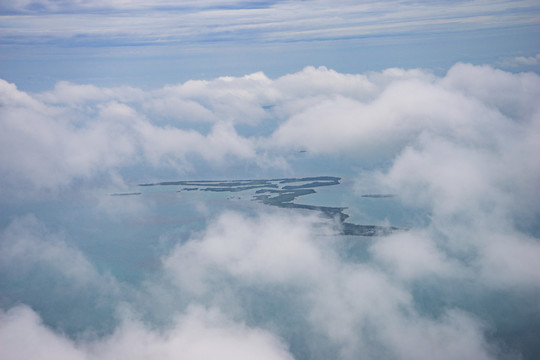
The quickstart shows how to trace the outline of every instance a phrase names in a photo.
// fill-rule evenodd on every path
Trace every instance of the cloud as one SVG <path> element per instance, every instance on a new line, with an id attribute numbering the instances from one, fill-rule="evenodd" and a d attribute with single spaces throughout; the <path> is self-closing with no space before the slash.
<path id="1" fill-rule="evenodd" d="M 15 218 L 0 234 L 0 269 L 3 275 L 3 292 L 0 303 L 4 307 L 9 307 L 22 303 L 28 304 L 36 307 L 49 324 L 54 324 L 55 328 L 68 332 L 87 331 L 107 331 L 111 324 L 117 301 L 130 295 L 130 289 L 108 273 L 98 271 L 89 258 L 63 233 L 53 232 L 41 221 L 31 214 L 26 216 Z M 58 321 L 57 315 L 62 312 L 63 320 Z M 96 322 L 95 318 L 101 318 L 102 322 Z"/>
<path id="2" fill-rule="evenodd" d="M 523 194 L 536 192 L 533 185 L 538 175 L 538 168 L 530 158 L 519 155 L 537 151 L 539 109 L 536 100 L 540 95 L 540 79 L 533 73 L 512 74 L 486 66 L 455 64 L 443 78 L 421 70 L 389 69 L 379 73 L 357 74 L 341 74 L 323 67 L 308 67 L 300 72 L 271 80 L 261 73 L 235 78 L 220 78 L 210 81 L 194 81 L 150 91 L 126 87 L 106 88 L 61 82 L 52 90 L 37 95 L 20 91 L 12 84 L 2 82 L 2 156 L 0 165 L 5 176 L 2 182 L 5 191 L 21 186 L 49 189 L 71 185 L 76 179 L 91 179 L 104 174 L 122 174 L 123 169 L 139 166 L 170 169 L 182 174 L 194 169 L 199 158 L 212 167 L 246 163 L 261 167 L 273 166 L 284 168 L 284 155 L 302 148 L 315 155 L 344 155 L 358 160 L 356 166 L 407 156 L 420 167 L 428 163 L 444 171 L 437 158 L 444 152 L 456 151 L 460 154 L 451 165 L 461 169 L 461 173 L 445 174 L 441 179 L 453 183 L 457 191 L 466 191 L 454 179 L 459 176 L 467 177 L 470 192 L 478 190 L 485 172 L 506 174 L 505 182 L 518 180 Z M 500 156 L 504 166 L 521 174 L 512 178 L 498 166 L 496 156 Z M 413 160 L 413 156 L 424 156 L 418 149 L 430 147 L 429 158 Z M 459 161 L 470 155 L 476 163 Z M 394 172 L 398 172 L 401 161 L 396 161 Z"/>
<path id="3" fill-rule="evenodd" d="M 501 66 L 517 67 L 520 66 L 534 66 L 539 64 L 540 62 L 540 54 L 535 54 L 537 55 L 529 56 L 519 56 L 507 59 L 502 60 L 500 63 Z"/>
<path id="4" fill-rule="evenodd" d="M 536 114 L 533 119 L 522 120 L 520 125 L 513 124 L 508 131 L 504 125 L 497 130 L 502 132 L 489 137 L 492 144 L 483 147 L 484 140 L 471 144 L 456 139 L 452 141 L 438 137 L 423 137 L 417 145 L 405 148 L 397 157 L 388 171 L 376 175 L 379 183 L 389 187 L 384 190 L 399 194 L 402 200 L 411 206 L 429 209 L 431 216 L 431 227 L 444 234 L 446 248 L 456 252 L 474 252 L 478 258 L 479 271 L 483 271 L 490 284 L 521 284 L 536 287 L 539 278 L 533 274 L 538 270 L 535 261 L 527 256 L 509 256 L 512 252 L 527 248 L 529 253 L 538 255 L 540 248 L 535 232 L 535 220 L 540 212 L 539 206 L 529 199 L 538 196 L 536 185 L 540 180 L 540 170 L 538 166 L 528 161 L 529 155 L 538 151 L 536 143 L 538 118 Z M 509 250 L 504 260 L 496 256 L 503 249 Z M 441 241 L 440 236 L 432 235 L 434 241 Z M 485 133 L 495 131 L 493 127 Z"/>
<path id="5" fill-rule="evenodd" d="M 176 86 L 167 86 L 160 90 L 155 92 L 155 99 L 150 101 L 147 106 L 159 114 L 194 121 L 224 121 L 238 123 L 256 124 L 268 116 L 262 107 L 268 104 L 272 104 L 275 93 L 271 88 L 273 82 L 261 72 L 239 77 L 222 77 L 209 81 L 198 81 L 192 80 Z"/>
<path id="6" fill-rule="evenodd" d="M 473 72 L 484 81 L 489 75 L 482 67 L 473 67 L 469 65 L 457 65 L 449 70 L 447 77 L 440 80 L 418 71 L 396 77 L 389 71 L 373 76 L 371 94 L 362 98 L 352 98 L 339 95 L 322 99 L 318 103 L 297 112 L 279 127 L 272 139 L 278 146 L 303 146 L 314 152 L 321 153 L 333 153 L 352 152 L 356 155 L 367 156 L 371 154 L 391 156 L 399 151 L 422 133 L 434 133 L 442 136 L 469 142 L 492 141 L 485 133 L 495 126 L 497 131 L 502 127 L 512 127 L 513 123 L 502 116 L 500 109 L 505 104 L 519 105 L 520 111 L 529 110 L 528 117 L 536 110 L 536 106 L 530 110 L 525 107 L 534 104 L 526 91 L 519 89 L 519 93 L 525 95 L 524 99 L 514 95 L 512 100 L 507 99 L 497 108 L 491 103 L 484 103 L 479 94 L 465 93 L 449 86 L 454 78 L 468 72 Z M 520 79 L 534 95 L 538 92 L 538 77 L 532 74 L 513 77 L 501 72 L 499 78 L 509 76 L 509 80 L 519 86 Z M 502 92 L 512 91 L 503 86 L 500 95 L 491 95 L 490 100 L 495 96 L 503 97 Z M 520 105 L 515 99 L 522 99 Z M 511 89 L 518 88 L 513 83 Z M 503 82 L 507 87 L 510 82 Z M 485 89 L 490 86 L 486 82 Z M 508 108 L 509 112 L 515 110 Z"/>
<path id="7" fill-rule="evenodd" d="M 31 43 L 44 36 L 57 41 L 86 46 L 91 45 L 165 44 L 176 43 L 191 47 L 194 40 L 208 42 L 250 42 L 257 41 L 266 43 L 331 40 L 401 34 L 426 34 L 443 31 L 451 32 L 494 28 L 492 17 L 496 16 L 498 20 L 497 26 L 514 26 L 534 24 L 537 5 L 526 1 L 500 1 L 494 4 L 481 1 L 470 2 L 467 7 L 448 2 L 441 3 L 388 1 L 382 2 L 368 1 L 361 4 L 345 0 L 337 3 L 324 0 L 313 1 L 308 4 L 274 1 L 229 1 L 225 2 L 209 1 L 193 2 L 149 1 L 83 1 L 27 1 L 23 0 L 2 4 L 0 10 L 8 14 L 4 35 L 12 41 Z M 106 17 L 93 16 L 98 12 Z M 151 21 L 158 16 L 161 22 Z M 105 26 L 112 21 L 115 27 Z M 182 25 L 177 24 L 181 17 Z"/>
<path id="8" fill-rule="evenodd" d="M 423 231 L 418 231 L 413 230 L 393 235 L 381 239 L 371 246 L 370 251 L 374 256 L 374 260 L 382 262 L 394 275 L 405 280 L 418 280 L 425 276 L 432 277 L 444 277 L 459 278 L 464 275 L 463 270 L 460 264 L 448 258 L 444 252 L 437 248 L 437 244 L 432 241 L 429 234 Z"/>
<path id="9" fill-rule="evenodd" d="M 129 88 L 117 89 L 101 89 L 91 86 L 80 86 L 63 83 L 57 86 L 53 92 L 34 97 L 19 90 L 13 85 L 2 80 L 1 88 L 5 101 L 1 109 L 2 151 L 0 166 L 5 176 L 2 182 L 3 193 L 23 188 L 30 193 L 34 190 L 54 190 L 71 185 L 75 179 L 89 179 L 142 163 L 157 167 L 162 166 L 174 168 L 181 172 L 189 168 L 188 156 L 198 156 L 213 164 L 223 165 L 229 157 L 244 159 L 254 158 L 255 152 L 251 140 L 239 136 L 233 126 L 224 121 L 217 122 L 207 134 L 190 129 L 185 130 L 171 125 L 162 125 L 150 122 L 148 118 L 130 105 L 140 99 L 143 93 L 138 90 Z"/>
<path id="10" fill-rule="evenodd" d="M 128 357 L 134 359 L 145 359 L 149 358 L 172 359 L 182 358 L 195 359 L 214 359 L 218 357 L 225 359 L 251 359 L 255 357 L 267 360 L 288 360 L 292 358 L 283 343 L 278 339 L 263 330 L 250 328 L 242 324 L 234 323 L 218 311 L 214 309 L 207 310 L 199 307 L 192 307 L 185 314 L 178 318 L 173 328 L 160 332 L 149 329 L 138 321 L 127 321 L 109 338 L 101 341 L 76 343 L 59 334 L 53 332 L 42 324 L 38 315 L 31 309 L 25 306 L 18 306 L 0 314 L 0 341 L 2 358 L 7 360 L 16 359 L 29 359 L 38 357 L 44 359 L 114 359 Z"/>
<path id="11" fill-rule="evenodd" d="M 513 73 L 507 72 L 488 66 L 473 66 L 469 64 L 458 63 L 448 70 L 447 74 L 441 81 L 441 85 L 449 90 L 458 92 L 469 98 L 476 99 L 488 107 L 498 111 L 507 117 L 506 121 L 512 120 L 518 122 L 530 119 L 537 115 L 538 107 L 533 100 L 538 95 L 539 89 L 538 80 L 538 75 L 533 73 Z"/>
<path id="12" fill-rule="evenodd" d="M 522 57 L 518 57 L 514 58 L 516 62 L 525 65 L 537 65 L 539 62 L 540 58 L 540 54 L 536 54 L 536 56 Z"/>
<path id="13" fill-rule="evenodd" d="M 1 353 L 3 358 L 11 360 L 20 359 L 29 359 L 37 357 L 45 359 L 87 359 L 83 352 L 78 349 L 67 339 L 54 333 L 40 322 L 39 316 L 29 308 L 24 306 L 20 306 L 0 313 L 0 317 L 2 321 L 0 327 L 0 341 L 2 348 Z"/>
<path id="14" fill-rule="evenodd" d="M 19 182 L 27 186 L 48 189 L 68 184 L 76 177 L 84 177 L 103 169 L 114 167 L 136 154 L 135 143 L 130 137 L 125 123 L 118 122 L 113 125 L 106 121 L 96 121 L 80 126 L 84 119 L 74 117 L 67 108 L 49 106 L 19 91 L 12 85 L 2 81 L 3 95 L 12 100 L 2 107 L 2 157 L 0 163 L 2 170 L 7 176 L 3 182 L 5 186 L 17 188 Z"/>
<path id="15" fill-rule="evenodd" d="M 93 348 L 97 354 L 96 358 L 109 359 L 126 356 L 143 359 L 156 356 L 166 359 L 186 358 L 203 359 L 214 359 L 218 357 L 226 359 L 251 359 L 255 357 L 270 360 L 285 360 L 292 359 L 285 346 L 278 338 L 263 330 L 249 327 L 241 323 L 235 323 L 215 309 L 206 309 L 196 306 L 190 308 L 176 320 L 173 328 L 167 330 L 162 334 L 150 331 L 137 323 L 129 323 L 120 328 L 111 338 Z"/>
<path id="16" fill-rule="evenodd" d="M 182 288 L 199 293 L 207 291 L 207 282 L 218 281 L 207 278 L 222 274 L 245 280 L 248 283 L 286 283 L 292 281 L 313 281 L 317 278 L 319 263 L 325 258 L 321 251 L 310 244 L 310 238 L 315 236 L 309 224 L 314 219 L 297 217 L 290 219 L 276 215 L 263 215 L 254 219 L 248 219 L 236 213 L 225 213 L 220 216 L 217 222 L 206 230 L 202 239 L 194 239 L 190 242 L 179 247 L 163 261 L 165 268 L 172 272 Z"/>
<path id="17" fill-rule="evenodd" d="M 316 106 L 332 105 L 334 100 L 356 106 L 356 102 L 377 97 L 384 88 L 376 85 L 365 75 L 340 74 L 326 68 L 308 67 L 300 72 L 272 80 L 260 72 L 240 77 L 223 77 L 208 81 L 191 80 L 181 84 L 148 91 L 130 87 L 103 88 L 60 81 L 52 90 L 32 95 L 18 90 L 14 84 L 2 81 L 3 104 L 2 109 L 2 158 L 0 164 L 6 176 L 1 183 L 5 193 L 11 193 L 18 188 L 53 191 L 71 186 L 75 181 L 93 180 L 98 177 L 121 175 L 123 169 L 141 166 L 170 169 L 183 174 L 194 169 L 193 165 L 202 159 L 211 167 L 221 167 L 234 163 L 251 164 L 264 169 L 269 167 L 286 168 L 280 150 L 276 153 L 276 145 L 313 148 L 314 153 L 321 150 L 288 134 L 266 138 L 274 130 L 276 122 L 305 117 L 311 111 L 323 111 Z M 400 71 L 396 69 L 372 76 L 378 81 L 387 82 L 397 77 L 401 79 L 427 76 L 418 71 Z M 281 132 L 285 133 L 296 121 L 289 121 Z M 320 132 L 329 136 L 333 133 L 321 127 Z M 320 143 L 313 132 L 309 135 Z M 237 128 L 248 129 L 242 134 Z"/>
<path id="18" fill-rule="evenodd" d="M 362 355 L 372 359 L 385 355 L 404 359 L 443 358 L 455 358 L 456 354 L 465 358 L 491 358 L 492 347 L 484 337 L 484 325 L 463 311 L 449 310 L 435 318 L 417 313 L 410 289 L 397 281 L 384 270 L 371 263 L 356 263 L 345 260 L 337 252 L 343 240 L 332 239 L 330 223 L 321 228 L 319 219 L 297 215 L 265 214 L 253 218 L 227 213 L 220 216 L 204 233 L 177 247 L 164 261 L 165 268 L 182 291 L 190 291 L 200 299 L 209 299 L 212 304 L 249 314 L 256 310 L 252 306 L 266 307 L 264 297 L 269 296 L 286 307 L 279 312 L 288 313 L 288 307 L 302 306 L 295 315 L 298 327 L 307 327 L 302 331 L 311 336 L 304 339 L 313 352 L 323 350 L 327 346 L 336 349 L 341 359 L 352 359 Z M 429 239 L 418 240 L 414 232 L 375 244 L 373 249 L 379 257 L 397 261 L 398 272 L 406 278 L 416 277 L 420 273 L 427 277 L 453 275 L 454 269 L 459 265 L 445 259 L 430 243 Z M 244 303 L 254 289 L 267 295 L 253 303 Z M 279 314 L 258 313 L 264 319 L 281 318 Z M 318 344 L 314 343 L 315 334 L 323 337 Z M 228 294 L 226 288 L 236 289 L 234 293 Z"/>
<path id="19" fill-rule="evenodd" d="M 138 284 L 124 285 L 102 273 L 72 241 L 34 217 L 17 218 L 2 232 L 0 264 L 10 284 L 55 283 L 59 292 L 44 292 L 41 298 L 32 289 L 3 303 L 0 341 L 6 341 L 13 354 L 26 354 L 20 340 L 24 333 L 35 334 L 36 350 L 52 346 L 49 353 L 84 358 L 195 356 L 220 356 L 284 358 L 399 358 L 403 359 L 450 358 L 490 359 L 517 356 L 534 357 L 539 347 L 524 334 L 538 334 L 538 307 L 532 304 L 540 293 L 540 243 L 538 237 L 540 166 L 534 155 L 540 152 L 540 78 L 534 73 L 515 74 L 488 67 L 459 63 L 441 77 L 428 71 L 395 69 L 365 74 L 342 74 L 326 68 L 310 68 L 272 80 L 261 73 L 203 81 L 192 81 L 155 90 L 108 88 L 62 83 L 49 92 L 30 94 L 18 90 L 14 85 L 2 81 L 1 162 L 3 189 L 52 189 L 75 184 L 78 179 L 94 180 L 105 172 L 121 185 L 125 168 L 141 166 L 182 172 L 210 165 L 221 178 L 226 169 L 245 162 L 254 166 L 292 159 L 288 154 L 302 147 L 310 157 L 294 171 L 315 168 L 363 169 L 356 178 L 356 194 L 392 194 L 405 211 L 429 214 L 422 223 L 405 224 L 410 228 L 384 237 L 366 238 L 335 236 L 337 224 L 312 214 L 254 205 L 243 212 L 210 212 L 204 230 L 188 234 L 188 230 L 166 233 L 172 245 L 163 249 L 157 270 Z M 98 202 L 98 209 L 108 214 L 144 215 L 150 212 L 134 198 L 119 203 Z M 52 311 L 58 302 L 76 304 L 90 319 L 78 319 Z M 86 341 L 73 335 L 96 329 L 95 322 L 112 318 L 106 330 Z M 80 325 L 59 336 L 63 321 Z M 66 290 L 83 289 L 79 297 Z M 363 200 L 350 195 L 351 203 Z"/>
<path id="20" fill-rule="evenodd" d="M 88 84 L 75 84 L 65 81 L 61 81 L 56 83 L 53 89 L 36 95 L 36 99 L 50 105 L 61 105 L 73 107 L 94 105 L 103 102 L 111 101 L 126 102 L 135 102 L 145 100 L 145 92 L 139 89 L 127 86 L 115 88 L 102 88 Z"/>
<path id="21" fill-rule="evenodd" d="M 92 265 L 78 249 L 72 247 L 63 239 L 61 234 L 53 234 L 33 215 L 14 219 L 2 233 L 1 238 L 1 263 L 5 270 L 14 268 L 18 263 L 17 276 L 31 271 L 33 267 L 45 267 L 53 270 L 60 275 L 79 285 L 84 284 L 90 284 L 98 282 L 100 276 Z"/>
<path id="22" fill-rule="evenodd" d="M 151 309 L 156 304 L 145 305 L 145 297 L 157 294 L 144 287 L 137 289 L 119 283 L 109 275 L 99 273 L 80 250 L 75 247 L 60 235 L 52 233 L 33 215 L 14 220 L 3 232 L 0 238 L 0 265 L 6 290 L 2 297 L 2 306 L 8 306 L 8 311 L 0 310 L 0 353 L 4 359 L 28 359 L 45 354 L 43 358 L 68 359 L 111 359 L 128 356 L 141 359 L 150 357 L 171 358 L 182 357 L 208 359 L 217 357 L 234 358 L 292 359 L 285 344 L 270 332 L 231 319 L 217 308 L 208 308 L 195 304 L 184 309 L 174 306 L 168 309 L 168 326 L 160 331 L 148 326 L 138 317 Z M 47 326 L 38 313 L 27 305 L 14 305 L 22 301 L 33 304 L 45 318 Z M 62 334 L 57 330 L 62 330 L 72 334 L 75 328 L 78 333 L 77 341 Z M 104 329 L 104 324 L 113 321 L 112 328 Z M 61 311 L 60 319 L 57 311 Z"/>
<path id="23" fill-rule="evenodd" d="M 411 289 L 375 263 L 348 260 L 339 253 L 345 239 L 332 237 L 332 223 L 321 224 L 316 217 L 292 213 L 285 215 L 275 210 L 251 217 L 231 212 L 220 215 L 204 232 L 177 246 L 164 260 L 164 276 L 175 280 L 166 292 L 173 294 L 175 285 L 189 304 L 185 307 L 178 307 L 184 300 L 177 298 L 169 311 L 169 322 L 156 328 L 139 319 L 140 309 L 134 299 L 125 298 L 128 302 L 112 301 L 111 305 L 117 308 L 117 322 L 110 334 L 98 337 L 72 339 L 58 333 L 42 323 L 37 313 L 26 306 L 19 305 L 1 313 L 0 342 L 4 358 L 32 357 L 38 352 L 44 352 L 56 358 L 109 359 L 120 357 L 203 358 L 244 358 L 293 359 L 288 347 L 293 347 L 298 358 L 325 358 L 329 349 L 341 359 L 388 356 L 405 359 L 442 358 L 455 358 L 456 354 L 463 358 L 490 359 L 497 347 L 485 338 L 486 325 L 463 310 L 446 309 L 438 316 L 418 312 Z M 402 273 L 409 277 L 419 271 L 424 273 L 424 279 L 441 274 L 441 261 L 434 266 L 425 265 L 438 258 L 433 250 L 426 250 L 424 260 L 418 256 L 419 245 L 409 248 L 410 256 L 422 261 L 420 265 L 409 262 L 413 269 Z M 40 251 L 40 258 L 50 259 L 46 251 Z M 138 296 L 150 296 L 142 287 Z M 51 249 L 62 249 L 61 245 L 50 244 Z M 156 298 L 148 304 L 153 307 L 160 299 Z M 46 263 L 53 268 L 59 260 Z M 152 296 L 164 296 L 153 291 Z M 31 248 L 39 245 L 36 239 Z M 296 337 L 287 338 L 292 332 Z M 73 267 L 67 263 L 66 270 Z"/>

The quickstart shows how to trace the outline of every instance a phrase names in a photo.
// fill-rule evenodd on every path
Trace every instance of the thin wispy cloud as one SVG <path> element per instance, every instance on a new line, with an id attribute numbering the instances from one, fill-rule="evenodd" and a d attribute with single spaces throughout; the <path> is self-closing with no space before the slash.
<path id="1" fill-rule="evenodd" d="M 184 3 L 173 5 L 169 2 L 158 3 L 134 2 L 93 2 L 89 3 L 51 2 L 36 3 L 16 2 L 4 7 L 2 41 L 12 43 L 30 43 L 40 40 L 71 46 L 117 46 L 128 45 L 199 44 L 203 42 L 260 42 L 264 43 L 331 40 L 372 37 L 415 36 L 426 36 L 443 32 L 458 32 L 491 29 L 497 27 L 529 26 L 537 23 L 534 13 L 538 10 L 538 4 L 530 1 L 478 1 L 447 3 L 391 1 L 362 3 L 343 1 L 338 3 L 325 1 L 295 2 L 276 2 Z"/>
<path id="2" fill-rule="evenodd" d="M 519 56 L 511 58 L 504 59 L 499 62 L 500 65 L 512 68 L 523 66 L 527 67 L 531 67 L 540 64 L 540 54 L 536 54 L 535 56 Z"/>

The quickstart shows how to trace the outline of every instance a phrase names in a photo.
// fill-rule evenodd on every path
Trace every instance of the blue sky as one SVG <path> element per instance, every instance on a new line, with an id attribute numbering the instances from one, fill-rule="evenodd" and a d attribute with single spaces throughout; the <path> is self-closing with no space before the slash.
<path id="1" fill-rule="evenodd" d="M 540 4 L 536 1 L 397 1 L 329 1 L 323 0 L 299 1 L 48 1 L 2 1 L 0 7 L 2 30 L 0 34 L 0 76 L 26 90 L 41 90 L 51 88 L 55 82 L 62 80 L 108 86 L 127 85 L 151 88 L 192 79 L 209 79 L 224 75 L 237 76 L 259 71 L 273 77 L 297 71 L 309 65 L 323 65 L 341 72 L 355 73 L 381 70 L 389 67 L 428 68 L 441 74 L 458 61 L 494 65 L 516 71 L 538 71 L 538 61 L 513 61 L 517 57 L 533 59 L 540 51 Z"/>

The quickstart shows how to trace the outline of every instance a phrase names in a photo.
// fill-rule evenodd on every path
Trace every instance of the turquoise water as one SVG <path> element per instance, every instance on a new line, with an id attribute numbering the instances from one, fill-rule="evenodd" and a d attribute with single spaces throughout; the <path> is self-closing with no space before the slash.
<path id="1" fill-rule="evenodd" d="M 348 222 L 365 225 L 389 225 L 407 228 L 424 224 L 427 222 L 427 213 L 419 209 L 413 209 L 402 204 L 399 197 L 400 196 L 372 198 L 374 197 L 363 197 L 359 194 L 355 193 L 353 181 L 342 177 L 340 185 L 328 186 L 324 186 L 315 188 L 316 193 L 299 197 L 295 202 L 301 204 L 320 206 L 337 207 L 343 207 L 348 208 L 343 212 L 349 216 Z"/>
<path id="2" fill-rule="evenodd" d="M 54 199 L 6 205 L 2 208 L 2 225 L 4 230 L 14 218 L 32 214 L 46 230 L 42 240 L 47 241 L 47 236 L 60 240 L 83 255 L 101 275 L 110 274 L 121 287 L 122 295 L 100 291 L 89 285 L 72 285 L 70 281 L 39 264 L 28 271 L 19 274 L 12 267 L 9 273 L 3 273 L 0 283 L 0 306 L 5 309 L 21 303 L 27 304 L 37 311 L 46 325 L 73 337 L 90 330 L 99 335 L 110 333 L 118 324 L 115 317 L 118 303 L 124 300 L 132 306 L 144 309 L 140 315 L 154 324 L 166 323 L 170 318 L 170 313 L 186 305 L 186 295 L 176 291 L 163 276 L 162 258 L 170 253 L 175 246 L 199 235 L 217 216 L 226 211 L 234 211 L 250 216 L 265 210 L 290 212 L 294 211 L 311 212 L 304 209 L 284 209 L 253 200 L 257 189 L 236 192 L 180 191 L 182 186 L 131 186 L 117 188 L 96 188 L 88 192 L 62 194 Z M 354 182 L 343 178 L 339 185 L 314 187 L 316 193 L 297 197 L 294 203 L 330 207 L 345 207 L 351 223 L 369 225 L 391 225 L 410 229 L 426 222 L 429 214 L 403 205 L 398 197 L 364 197 L 354 192 Z M 303 332 L 309 329 L 301 302 L 296 303 L 294 294 L 273 292 L 274 288 L 264 289 L 239 287 L 241 306 L 248 308 L 253 324 L 257 325 L 259 321 L 275 321 L 274 314 L 281 313 L 280 324 L 287 325 L 282 334 L 290 341 L 292 351 L 301 358 L 310 358 L 309 351 L 302 349 L 309 337 Z M 420 308 L 429 316 L 436 316 L 450 305 L 456 304 L 501 324 L 506 328 L 505 321 L 516 314 L 496 316 L 491 314 L 502 314 L 508 300 L 496 304 L 498 311 L 483 310 L 481 304 L 492 303 L 490 292 L 469 298 L 475 291 L 458 282 L 447 288 L 436 283 L 416 284 L 412 289 L 412 295 Z M 343 261 L 358 264 L 369 264 L 371 256 L 370 248 L 380 237 L 334 236 L 322 232 L 316 241 L 331 241 L 332 247 Z M 145 292 L 147 284 L 152 282 L 163 287 L 161 297 Z M 537 315 L 524 311 L 515 322 L 516 326 L 526 322 L 529 317 Z M 513 334 L 501 333 L 496 335 L 521 343 Z M 535 342 L 523 339 L 526 347 Z M 465 287 L 457 293 L 450 289 Z M 537 334 L 538 328 L 533 326 L 531 332 Z M 310 183 L 304 181 L 295 185 Z"/>
<path id="3" fill-rule="evenodd" d="M 179 191 L 184 187 L 175 185 L 153 186 L 132 185 L 124 188 L 97 188 L 88 193 L 76 193 L 64 194 L 53 200 L 26 203 L 14 209 L 5 208 L 11 216 L 32 214 L 52 232 L 63 232 L 64 240 L 80 250 L 99 271 L 109 272 L 121 281 L 137 283 L 160 269 L 160 259 L 177 244 L 186 241 L 196 233 L 205 229 L 207 223 L 225 211 L 235 211 L 250 215 L 256 214 L 257 209 L 270 207 L 252 199 L 257 189 L 236 192 L 190 191 Z M 340 185 L 314 187 L 316 193 L 296 198 L 295 203 L 331 207 L 347 207 L 345 213 L 349 215 L 349 222 L 367 225 L 389 225 L 408 227 L 415 225 L 424 214 L 402 206 L 398 197 L 388 198 L 364 198 L 354 193 L 352 181 L 343 178 Z M 135 194 L 139 195 L 111 196 L 111 194 Z M 310 182 L 304 180 L 293 185 L 302 185 Z M 275 212 L 279 208 L 270 206 Z"/>

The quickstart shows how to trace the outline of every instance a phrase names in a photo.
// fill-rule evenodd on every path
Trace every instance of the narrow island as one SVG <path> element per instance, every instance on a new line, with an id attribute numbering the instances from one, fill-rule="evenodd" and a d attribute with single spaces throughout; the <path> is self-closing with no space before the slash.
<path id="1" fill-rule="evenodd" d="M 180 191 L 238 192 L 255 190 L 252 200 L 261 202 L 266 205 L 292 209 L 299 209 L 319 212 L 324 217 L 338 220 L 341 235 L 366 236 L 374 236 L 387 235 L 395 231 L 404 229 L 392 226 L 363 225 L 351 223 L 346 221 L 350 216 L 345 213 L 346 207 L 333 207 L 302 204 L 295 202 L 299 197 L 315 193 L 317 187 L 339 185 L 342 178 L 330 176 L 315 177 L 245 180 L 223 180 L 213 181 L 209 180 L 189 181 L 172 181 L 144 184 L 138 186 L 180 186 Z M 362 197 L 382 198 L 395 196 L 384 194 L 369 194 Z"/>

